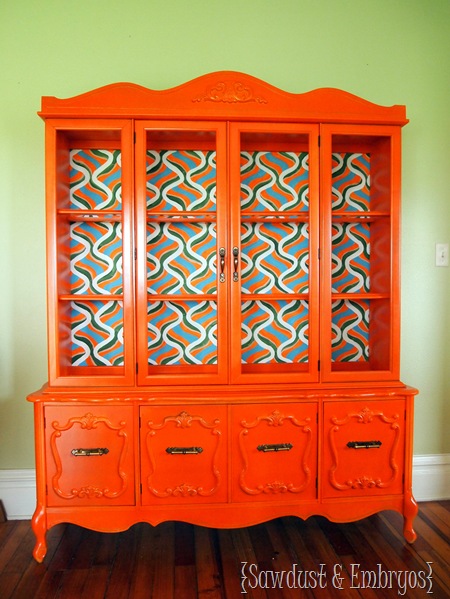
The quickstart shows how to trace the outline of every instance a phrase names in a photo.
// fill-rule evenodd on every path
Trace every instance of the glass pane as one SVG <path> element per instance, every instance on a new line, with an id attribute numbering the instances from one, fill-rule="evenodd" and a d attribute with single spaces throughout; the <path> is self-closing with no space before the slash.
<path id="1" fill-rule="evenodd" d="M 175 294 L 185 293 L 200 294 L 213 293 L 217 292 L 216 255 L 216 223 L 182 222 L 148 222 L 147 227 L 147 268 L 148 294 Z"/>
<path id="2" fill-rule="evenodd" d="M 369 336 L 370 300 L 340 300 L 332 302 L 332 362 L 367 362 L 369 359 Z"/>
<path id="3" fill-rule="evenodd" d="M 365 291 L 366 292 L 370 291 L 370 223 L 336 223 L 332 225 L 332 291 L 340 293 L 353 293 Z"/>
<path id="4" fill-rule="evenodd" d="M 148 305 L 148 363 L 155 366 L 170 365 L 186 365 L 217 364 L 217 305 L 215 301 L 151 301 Z"/>
<path id="5" fill-rule="evenodd" d="M 287 293 L 308 293 L 309 226 L 304 223 L 279 223 L 267 222 L 247 223 L 243 222 L 241 226 L 241 241 L 242 263 L 241 269 L 242 287 L 242 293 L 272 293 L 276 292 Z"/>
<path id="6" fill-rule="evenodd" d="M 68 302 L 70 306 L 67 321 L 69 326 L 71 343 L 70 350 L 70 365 L 75 366 L 122 366 L 124 357 L 123 336 L 123 301 L 96 301 L 81 300 Z"/>
<path id="7" fill-rule="evenodd" d="M 346 211 L 370 211 L 370 170 L 371 158 L 369 153 L 355 152 L 334 152 L 332 155 L 332 206 L 333 210 Z"/>
<path id="8" fill-rule="evenodd" d="M 216 152 L 199 150 L 147 150 L 147 209 L 161 211 L 187 211 L 204 210 L 213 211 L 216 207 Z"/>
<path id="9" fill-rule="evenodd" d="M 70 198 L 69 209 L 97 210 L 121 210 L 122 206 L 121 167 L 121 151 L 117 149 L 110 150 L 104 149 L 72 149 L 69 154 L 70 166 L 69 180 Z"/>
<path id="10" fill-rule="evenodd" d="M 213 126 L 209 131 L 194 126 L 191 130 L 173 122 L 168 130 L 158 127 L 145 129 L 145 147 L 146 268 L 146 310 L 147 316 L 145 377 L 158 377 L 163 384 L 175 376 L 184 381 L 197 375 L 214 382 L 224 365 L 219 363 L 218 332 L 218 304 L 227 287 L 218 283 L 218 240 L 220 236 L 218 214 L 225 216 L 226 204 L 217 205 L 217 135 L 226 135 L 226 128 Z M 227 161 L 219 155 L 225 167 Z M 224 194 L 221 201 L 227 202 Z M 223 217 L 219 222 L 226 224 Z"/>
<path id="11" fill-rule="evenodd" d="M 309 169 L 307 152 L 261 151 L 243 152 L 241 154 L 241 211 L 277 211 L 296 210 L 307 211 L 309 204 Z"/>
<path id="12" fill-rule="evenodd" d="M 308 302 L 301 300 L 286 301 L 282 300 L 258 300 L 242 302 L 242 360 L 244 364 L 293 363 L 308 362 L 308 317 L 309 307 Z"/>
<path id="13" fill-rule="evenodd" d="M 119 294 L 123 293 L 122 270 L 122 224 L 118 222 L 84 222 L 72 222 L 69 227 L 70 261 L 70 292 L 74 294 L 90 293 L 107 294 Z"/>
<path id="14" fill-rule="evenodd" d="M 391 278 L 392 268 L 392 231 L 391 138 L 387 136 L 359 135 L 337 133 L 332 135 L 331 171 L 332 177 L 331 272 L 332 308 L 331 320 L 332 334 L 331 357 L 333 371 L 362 372 L 391 369 L 391 336 L 392 286 Z"/>

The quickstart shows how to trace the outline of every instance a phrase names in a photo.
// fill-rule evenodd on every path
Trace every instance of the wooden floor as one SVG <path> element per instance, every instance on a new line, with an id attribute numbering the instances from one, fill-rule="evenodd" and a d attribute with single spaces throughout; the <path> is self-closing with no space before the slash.
<path id="1" fill-rule="evenodd" d="M 305 521 L 290 517 L 243 529 L 229 530 L 208 529 L 181 523 L 165 523 L 154 528 L 146 524 L 139 524 L 122 533 L 106 534 L 89 531 L 73 525 L 57 525 L 48 534 L 49 551 L 43 564 L 36 564 L 31 556 L 34 540 L 29 521 L 12 521 L 0 524 L 0 599 L 95 599 L 99 598 L 124 599 L 192 599 L 197 597 L 207 599 L 337 597 L 391 598 L 395 597 L 448 599 L 450 595 L 450 501 L 421 503 L 415 524 L 419 539 L 411 546 L 402 537 L 402 517 L 394 512 L 385 512 L 351 524 L 334 524 L 319 516 Z"/>

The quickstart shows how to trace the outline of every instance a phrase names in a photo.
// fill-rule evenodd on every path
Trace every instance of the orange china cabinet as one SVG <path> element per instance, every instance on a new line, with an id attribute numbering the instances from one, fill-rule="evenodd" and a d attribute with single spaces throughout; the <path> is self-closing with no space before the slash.
<path id="1" fill-rule="evenodd" d="M 157 91 L 127 83 L 112 84 L 69 99 L 43 97 L 40 115 L 45 120 L 49 381 L 27 399 L 34 403 L 37 471 L 37 505 L 32 524 L 36 536 L 35 559 L 42 562 L 47 550 L 46 533 L 54 524 L 68 522 L 103 532 L 123 531 L 138 522 L 178 520 L 211 527 L 243 527 L 278 517 L 322 515 L 337 523 L 361 519 L 382 510 L 396 510 L 404 516 L 404 537 L 412 543 L 417 506 L 412 494 L 413 390 L 399 380 L 400 295 L 399 268 L 401 129 L 407 122 L 404 106 L 382 107 L 338 89 L 321 89 L 301 94 L 287 93 L 249 75 L 226 71 L 209 74 L 169 90 Z"/>

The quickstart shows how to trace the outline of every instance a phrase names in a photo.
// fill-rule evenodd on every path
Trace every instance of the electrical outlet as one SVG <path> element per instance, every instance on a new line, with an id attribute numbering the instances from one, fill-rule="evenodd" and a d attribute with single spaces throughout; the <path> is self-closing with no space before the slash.
<path id="1" fill-rule="evenodd" d="M 445 266 L 449 266 L 449 243 L 436 243 L 436 256 L 435 260 L 436 262 L 436 266 L 440 267 Z"/>

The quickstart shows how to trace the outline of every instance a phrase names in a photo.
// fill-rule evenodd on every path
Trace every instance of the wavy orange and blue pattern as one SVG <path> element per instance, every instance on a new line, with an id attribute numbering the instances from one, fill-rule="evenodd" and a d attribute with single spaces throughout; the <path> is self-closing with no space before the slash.
<path id="1" fill-rule="evenodd" d="M 242 364 L 262 364 L 275 363 L 294 364 L 308 361 L 308 353 L 309 305 L 307 301 L 301 300 L 251 300 L 242 303 L 242 335 L 241 339 L 242 351 Z"/>
<path id="2" fill-rule="evenodd" d="M 150 301 L 147 308 L 148 318 L 148 364 L 157 366 L 178 365 L 212 365 L 217 364 L 217 305 L 215 301 L 183 301 Z"/>
<path id="3" fill-rule="evenodd" d="M 122 206 L 121 157 L 121 150 L 91 149 L 72 149 L 69 153 L 70 168 L 69 173 L 69 204 L 68 208 L 82 210 L 121 210 Z"/>
<path id="4" fill-rule="evenodd" d="M 71 365 L 76 366 L 121 366 L 124 362 L 123 316 L 123 301 L 70 301 L 70 327 L 71 349 Z"/>
<path id="5" fill-rule="evenodd" d="M 300 153 L 281 151 L 258 151 L 250 152 L 242 151 L 241 156 L 241 210 L 245 212 L 274 211 L 285 211 L 289 210 L 308 211 L 309 207 L 309 154 L 305 152 Z"/>
<path id="6" fill-rule="evenodd" d="M 146 156 L 146 175 L 147 209 L 157 211 L 216 211 L 216 152 L 199 150 L 148 150 Z"/>

